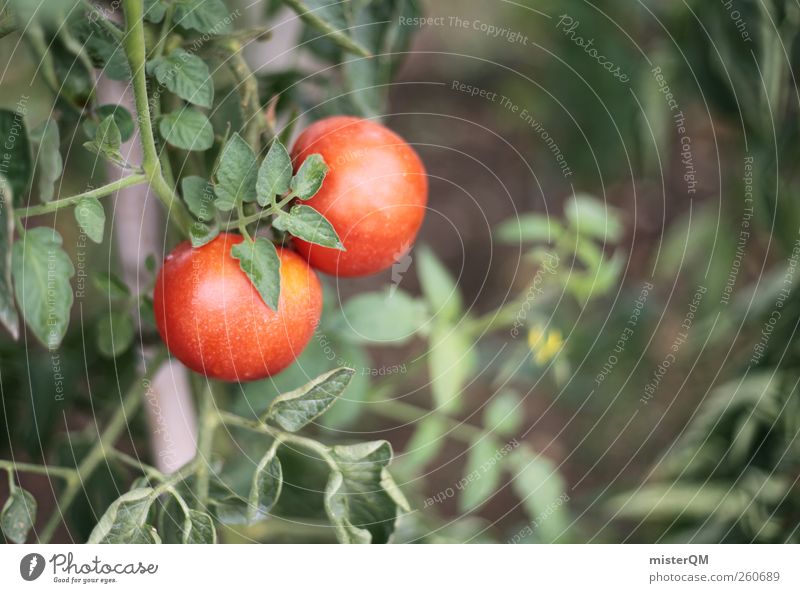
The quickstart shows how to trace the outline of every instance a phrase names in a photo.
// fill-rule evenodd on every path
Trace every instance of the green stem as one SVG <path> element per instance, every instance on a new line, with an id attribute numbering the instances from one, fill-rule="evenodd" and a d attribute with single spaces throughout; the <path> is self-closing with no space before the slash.
<path id="1" fill-rule="evenodd" d="M 141 0 L 123 0 L 123 7 L 126 31 L 123 46 L 131 68 L 133 89 L 143 155 L 143 168 L 151 187 L 166 209 L 170 218 L 184 234 L 188 235 L 192 220 L 185 206 L 177 197 L 164 178 L 154 136 L 148 99 L 145 69 L 146 55 L 143 20 L 143 9 Z"/>
<path id="2" fill-rule="evenodd" d="M 196 495 L 201 506 L 205 506 L 208 498 L 210 477 L 209 470 L 214 435 L 220 418 L 215 412 L 215 405 L 212 388 L 207 381 L 200 392 L 198 413 L 200 421 L 198 436 L 198 447 L 197 458 L 200 464 L 196 472 Z"/>
<path id="3" fill-rule="evenodd" d="M 286 205 L 296 198 L 295 192 L 290 192 L 276 203 L 251 215 L 242 217 L 240 213 L 236 220 L 228 221 L 225 225 L 225 230 L 237 228 L 241 228 L 241 225 L 246 226 L 259 221 L 280 211 Z"/>
<path id="4" fill-rule="evenodd" d="M 163 473 L 156 468 L 145 463 L 127 454 L 115 449 L 111 449 L 108 454 L 122 463 L 140 471 L 149 477 L 161 479 L 165 477 Z"/>
<path id="5" fill-rule="evenodd" d="M 242 47 L 240 41 L 232 40 L 228 45 L 232 54 L 229 59 L 229 64 L 237 82 L 237 88 L 241 86 L 241 93 L 242 99 L 241 104 L 245 125 L 244 138 L 257 153 L 260 149 L 260 137 L 264 127 L 264 120 L 259 99 L 257 81 L 241 53 Z"/>
<path id="6" fill-rule="evenodd" d="M 4 460 L 0 460 L 0 469 L 4 469 L 10 473 L 34 473 L 62 478 L 68 480 L 72 478 L 76 475 L 76 470 L 73 468 L 54 466 L 50 466 Z"/>
<path id="7" fill-rule="evenodd" d="M 94 189 L 62 199 L 40 205 L 18 210 L 14 213 L 21 219 L 51 213 L 62 208 L 74 205 L 84 199 L 95 198 L 100 198 L 111 195 L 121 189 L 131 186 L 147 182 L 147 177 L 143 174 L 133 174 L 128 176 Z"/>
<path id="8" fill-rule="evenodd" d="M 129 390 L 124 396 L 119 406 L 106 427 L 100 436 L 98 441 L 80 463 L 74 475 L 67 479 L 67 484 L 39 537 L 39 543 L 49 543 L 66 512 L 75 500 L 83 485 L 91 476 L 113 447 L 114 443 L 128 424 L 129 419 L 138 409 L 142 403 L 142 396 L 152 376 L 158 369 L 167 355 L 163 348 L 151 362 L 147 371 Z"/>

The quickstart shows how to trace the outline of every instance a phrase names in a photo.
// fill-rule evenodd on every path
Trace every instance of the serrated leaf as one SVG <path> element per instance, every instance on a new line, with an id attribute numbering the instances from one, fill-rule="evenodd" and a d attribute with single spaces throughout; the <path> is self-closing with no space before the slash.
<path id="1" fill-rule="evenodd" d="M 0 513 L 0 528 L 7 539 L 18 544 L 24 544 L 29 532 L 35 522 L 37 507 L 36 501 L 32 494 L 19 487 L 15 487 L 11 492 Z"/>
<path id="2" fill-rule="evenodd" d="M 95 243 L 102 243 L 106 218 L 103 206 L 97 198 L 84 198 L 77 203 L 74 210 L 75 218 L 83 232 Z"/>
<path id="3" fill-rule="evenodd" d="M 234 208 L 239 200 L 247 202 L 254 201 L 256 197 L 256 179 L 258 173 L 255 154 L 249 145 L 240 137 L 238 133 L 234 133 L 223 149 L 219 164 L 215 173 L 216 181 L 214 188 L 218 199 L 215 204 L 220 211 L 228 211 Z"/>
<path id="4" fill-rule="evenodd" d="M 31 138 L 37 146 L 36 167 L 38 173 L 40 201 L 47 203 L 53 199 L 55 184 L 63 172 L 63 163 L 59 148 L 60 144 L 59 130 L 55 120 L 48 119 L 31 131 Z"/>
<path id="5" fill-rule="evenodd" d="M 23 114 L 5 109 L 0 109 L 0 145 L 2 149 L 0 156 L 0 170 L 10 185 L 15 205 L 20 205 L 32 178 L 33 170 L 31 151 Z"/>
<path id="6" fill-rule="evenodd" d="M 13 198 L 11 187 L 4 176 L 0 175 L 0 322 L 8 331 L 15 340 L 19 337 L 19 318 L 14 301 L 12 279 L 12 252 L 14 229 Z"/>
<path id="7" fill-rule="evenodd" d="M 121 134 L 112 114 L 103 119 L 97 128 L 94 140 L 84 143 L 84 147 L 88 150 L 96 154 L 103 156 L 112 162 L 124 165 L 125 161 L 120 152 L 121 140 Z"/>
<path id="8" fill-rule="evenodd" d="M 183 199 L 191 213 L 201 222 L 208 222 L 214 217 L 214 190 L 212 185 L 204 178 L 197 176 L 186 176 L 181 181 L 181 191 Z"/>
<path id="9" fill-rule="evenodd" d="M 492 397 L 484 409 L 483 422 L 486 429 L 500 435 L 510 436 L 518 431 L 521 426 L 524 416 L 524 412 L 519 395 L 513 390 L 507 389 Z"/>
<path id="10" fill-rule="evenodd" d="M 175 0 L 174 22 L 182 27 L 195 30 L 201 33 L 214 34 L 228 33 L 231 29 L 231 21 L 232 17 L 222 0 Z"/>
<path id="11" fill-rule="evenodd" d="M 159 130 L 164 140 L 175 147 L 190 151 L 201 151 L 206 150 L 212 146 L 214 141 L 214 133 L 211 124 L 204 114 L 192 108 L 182 108 L 176 111 L 163 116 L 159 123 Z"/>
<path id="12" fill-rule="evenodd" d="M 273 400 L 262 418 L 264 422 L 272 422 L 290 432 L 296 432 L 323 414 L 332 406 L 335 401 L 344 391 L 355 373 L 354 369 L 346 368 L 339 368 L 322 375 L 298 389 L 280 395 Z"/>
<path id="13" fill-rule="evenodd" d="M 262 207 L 275 202 L 275 196 L 283 195 L 288 191 L 292 177 L 292 165 L 290 156 L 282 143 L 276 139 L 271 146 L 259 169 L 256 188 L 258 202 Z"/>
<path id="14" fill-rule="evenodd" d="M 175 48 L 170 54 L 150 61 L 147 65 L 147 71 L 170 91 L 182 99 L 202 107 L 210 108 L 213 103 L 214 90 L 212 78 L 207 64 L 199 57 L 181 48 Z"/>
<path id="15" fill-rule="evenodd" d="M 120 81 L 131 81 L 131 75 L 130 66 L 125 54 L 123 46 L 112 33 L 109 29 L 115 28 L 121 37 L 125 33 L 109 20 L 105 19 L 102 22 L 98 19 L 78 19 L 74 28 L 74 32 L 78 42 L 84 46 L 95 68 L 102 70 L 105 75 L 113 80 Z"/>
<path id="16" fill-rule="evenodd" d="M 292 235 L 311 243 L 344 251 L 345 249 L 335 230 L 328 220 L 316 210 L 306 205 L 299 204 L 292 207 L 289 213 L 280 212 L 276 218 L 274 224 L 279 230 L 287 231 Z"/>
<path id="17" fill-rule="evenodd" d="M 465 475 L 459 484 L 463 484 L 458 501 L 458 507 L 461 514 L 477 510 L 481 506 L 494 494 L 500 481 L 502 465 L 496 457 L 503 447 L 494 439 L 487 436 L 482 436 L 472 441 L 469 448 L 466 466 L 464 471 Z"/>
<path id="18" fill-rule="evenodd" d="M 298 198 L 305 200 L 309 199 L 315 195 L 319 190 L 329 169 L 322 156 L 318 154 L 311 154 L 304 160 L 297 173 L 291 180 L 291 188 Z"/>
<path id="19" fill-rule="evenodd" d="M 188 524 L 182 535 L 182 543 L 187 544 L 215 544 L 217 541 L 216 529 L 212 517 L 207 513 L 194 509 L 190 509 L 188 519 L 187 517 Z"/>
<path id="20" fill-rule="evenodd" d="M 56 230 L 40 227 L 26 231 L 25 235 L 14 243 L 12 251 L 12 272 L 16 298 L 26 323 L 43 345 L 51 349 L 57 348 L 66 333 L 73 296 L 70 280 L 74 274 L 74 268 L 68 256 L 62 249 L 62 239 Z"/>
<path id="21" fill-rule="evenodd" d="M 104 543 L 155 543 L 159 541 L 152 527 L 146 524 L 148 513 L 151 505 L 155 499 L 153 488 L 138 488 L 125 493 L 113 502 L 100 519 L 91 533 L 87 543 L 93 544 Z"/>
<path id="22" fill-rule="evenodd" d="M 417 269 L 423 293 L 429 305 L 432 315 L 439 316 L 448 321 L 456 323 L 463 314 L 463 299 L 454 279 L 440 261 L 429 248 L 423 246 L 417 250 Z"/>
<path id="23" fill-rule="evenodd" d="M 259 521 L 266 517 L 279 497 L 281 492 L 283 479 L 280 461 L 276 455 L 277 445 L 273 445 L 260 461 L 252 478 L 249 499 L 249 517 L 251 522 Z"/>
<path id="24" fill-rule="evenodd" d="M 348 340 L 357 343 L 390 343 L 397 345 L 407 342 L 428 322 L 429 317 L 426 306 L 421 300 L 415 299 L 401 289 L 390 292 L 385 291 L 364 293 L 347 300 L 335 322 L 335 327 L 338 333 Z"/>
<path id="25" fill-rule="evenodd" d="M 130 289 L 119 277 L 112 273 L 104 272 L 97 272 L 92 277 L 92 283 L 98 290 L 108 298 L 120 300 L 130 298 Z"/>
<path id="26" fill-rule="evenodd" d="M 131 345 L 135 336 L 134 326 L 130 315 L 126 312 L 113 312 L 100 318 L 97 327 L 97 345 L 100 352 L 104 355 L 110 358 L 114 358 L 125 352 Z"/>
<path id="27" fill-rule="evenodd" d="M 253 241 L 246 239 L 232 247 L 231 252 L 232 257 L 238 260 L 241 269 L 248 277 L 266 304 L 274 311 L 278 312 L 281 279 L 280 272 L 281 262 L 274 244 L 267 239 L 260 237 Z"/>
<path id="28" fill-rule="evenodd" d="M 144 0 L 144 7 L 143 11 L 144 19 L 152 23 L 160 23 L 163 19 L 167 9 L 161 0 Z"/>
<path id="29" fill-rule="evenodd" d="M 120 132 L 122 142 L 125 142 L 131 138 L 135 130 L 135 125 L 131 114 L 124 106 L 113 104 L 106 104 L 98 107 L 95 111 L 97 118 L 101 121 L 109 116 L 113 116 L 115 122 Z M 87 136 L 93 138 L 95 137 L 98 125 L 93 118 L 86 118 L 82 125 Z"/>
<path id="30" fill-rule="evenodd" d="M 388 479 L 386 469 L 392 458 L 391 446 L 384 440 L 345 446 L 335 446 L 329 452 L 335 464 L 332 470 L 325 492 L 325 506 L 328 516 L 335 528 L 340 543 L 386 543 L 393 532 L 398 512 L 398 503 L 385 487 Z"/>
<path id="31" fill-rule="evenodd" d="M 344 12 L 348 5 L 338 0 L 285 0 L 286 4 L 292 8 L 304 22 L 320 32 L 343 49 L 365 57 L 371 57 L 369 50 L 352 39 L 348 34 L 347 20 Z"/>
<path id="32" fill-rule="evenodd" d="M 199 221 L 195 221 L 190 225 L 189 234 L 190 242 L 194 248 L 198 248 L 210 242 L 219 235 L 220 231 L 219 227 L 215 224 L 210 225 Z"/>

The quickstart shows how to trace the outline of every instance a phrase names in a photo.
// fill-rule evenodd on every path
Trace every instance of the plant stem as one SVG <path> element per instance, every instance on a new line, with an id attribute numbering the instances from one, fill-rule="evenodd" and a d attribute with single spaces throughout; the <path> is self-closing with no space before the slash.
<path id="1" fill-rule="evenodd" d="M 192 220 L 185 206 L 177 197 L 164 178 L 153 132 L 147 89 L 145 70 L 146 53 L 143 20 L 142 0 L 123 0 L 126 32 L 123 42 L 125 53 L 131 67 L 134 97 L 143 153 L 143 168 L 151 187 L 166 209 L 170 218 L 184 234 L 188 235 Z"/>
<path id="2" fill-rule="evenodd" d="M 108 424 L 100 436 L 98 441 L 80 463 L 74 475 L 67 479 L 67 484 L 39 537 L 39 543 L 49 543 L 66 512 L 72 504 L 80 491 L 83 483 L 88 480 L 113 447 L 114 443 L 127 425 L 129 418 L 137 411 L 143 400 L 142 396 L 152 376 L 158 369 L 166 356 L 166 351 L 162 348 L 150 363 L 150 367 L 140 379 L 128 390 Z"/>
<path id="3" fill-rule="evenodd" d="M 74 468 L 54 466 L 41 465 L 22 462 L 15 462 L 7 460 L 0 460 L 0 469 L 4 469 L 10 472 L 19 473 L 34 473 L 62 478 L 68 480 L 76 476 L 76 471 Z"/>
<path id="4" fill-rule="evenodd" d="M 241 87 L 241 93 L 242 99 L 241 104 L 245 125 L 244 138 L 257 153 L 260 149 L 260 135 L 264 128 L 264 120 L 259 99 L 257 81 L 241 53 L 242 49 L 241 42 L 232 39 L 227 45 L 232 54 L 229 59 L 229 64 L 237 82 L 237 88 Z"/>
<path id="5" fill-rule="evenodd" d="M 128 176 L 94 189 L 78 194 L 40 205 L 22 209 L 15 212 L 18 217 L 22 219 L 29 217 L 47 214 L 62 208 L 74 205 L 84 199 L 95 198 L 101 198 L 112 194 L 121 189 L 131 186 L 147 182 L 147 177 L 143 174 L 133 174 Z"/>
<path id="6" fill-rule="evenodd" d="M 198 447 L 197 458 L 201 462 L 196 472 L 196 495 L 201 507 L 205 506 L 208 498 L 209 488 L 209 467 L 214 434 L 218 425 L 219 417 L 215 412 L 215 405 L 212 389 L 208 381 L 200 392 L 199 410 L 198 411 L 200 422 L 198 438 Z"/>
<path id="7" fill-rule="evenodd" d="M 237 219 L 227 222 L 225 225 L 225 230 L 239 228 L 241 224 L 246 226 L 259 221 L 280 211 L 287 204 L 296 198 L 296 194 L 294 192 L 290 192 L 275 204 L 251 215 L 242 217 L 240 215 Z"/>
<path id="8" fill-rule="evenodd" d="M 114 449 L 109 450 L 109 455 L 113 457 L 124 464 L 140 471 L 149 477 L 153 477 L 161 479 L 165 477 L 163 473 L 156 468 L 141 461 L 121 451 Z"/>

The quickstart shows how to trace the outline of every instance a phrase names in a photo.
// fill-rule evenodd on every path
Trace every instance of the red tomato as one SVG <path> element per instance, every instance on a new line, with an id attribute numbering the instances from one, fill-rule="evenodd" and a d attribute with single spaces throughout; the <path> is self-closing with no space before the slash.
<path id="1" fill-rule="evenodd" d="M 281 287 L 278 311 L 270 309 L 230 253 L 231 247 L 244 239 L 238 234 L 220 234 L 217 238 L 200 248 L 192 248 L 189 242 L 183 242 L 168 255 L 157 277 L 154 293 L 155 316 L 159 332 L 171 353 L 186 366 L 209 377 L 229 381 L 247 381 L 259 379 L 278 373 L 293 362 L 310 340 L 320 319 L 322 304 L 322 292 L 319 279 L 300 256 L 288 249 L 279 247 Z"/>
<path id="2" fill-rule="evenodd" d="M 303 131 L 293 146 L 292 156 L 296 171 L 309 154 L 320 153 L 330 169 L 319 192 L 306 203 L 324 215 L 336 230 L 346 249 L 342 251 L 311 244 L 298 239 L 293 240 L 297 249 L 315 269 L 338 276 L 360 276 L 372 274 L 387 268 L 403 257 L 411 247 L 424 218 L 428 191 L 426 171 L 417 153 L 398 135 L 378 123 L 354 117 L 338 116 L 317 121 Z"/>

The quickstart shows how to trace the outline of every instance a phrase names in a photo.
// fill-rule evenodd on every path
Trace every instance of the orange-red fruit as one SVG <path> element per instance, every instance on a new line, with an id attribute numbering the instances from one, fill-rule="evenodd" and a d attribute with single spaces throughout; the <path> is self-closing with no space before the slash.
<path id="1" fill-rule="evenodd" d="M 400 259 L 411 247 L 424 218 L 428 191 L 426 171 L 418 155 L 409 144 L 389 129 L 375 122 L 354 117 L 336 116 L 317 121 L 303 131 L 293 146 L 292 157 L 296 171 L 309 154 L 320 153 L 330 169 L 319 192 L 306 203 L 319 211 L 330 221 L 345 246 L 345 252 L 295 239 L 296 248 L 314 268 L 338 276 L 360 276 L 372 274 L 387 268 Z"/>
<path id="2" fill-rule="evenodd" d="M 221 234 L 208 244 L 195 249 L 187 242 L 181 243 L 167 257 L 157 277 L 154 294 L 155 317 L 160 335 L 173 355 L 192 370 L 213 378 L 229 381 L 247 381 L 259 379 L 278 373 L 294 361 L 310 340 L 320 319 L 322 304 L 322 293 L 319 279 L 300 256 L 290 250 L 279 248 L 281 286 L 278 311 L 274 311 L 267 306 L 235 258 L 230 255 L 231 247 L 244 239 L 236 234 Z"/>

